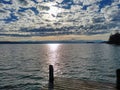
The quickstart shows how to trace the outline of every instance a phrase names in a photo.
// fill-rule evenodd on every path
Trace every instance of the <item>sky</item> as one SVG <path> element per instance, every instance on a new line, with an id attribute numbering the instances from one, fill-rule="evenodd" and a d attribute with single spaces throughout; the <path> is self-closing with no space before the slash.
<path id="1" fill-rule="evenodd" d="M 110 34 L 115 31 L 120 29 L 120 0 L 0 0 L 0 41 L 31 41 L 52 40 L 101 40 L 107 40 Z"/>

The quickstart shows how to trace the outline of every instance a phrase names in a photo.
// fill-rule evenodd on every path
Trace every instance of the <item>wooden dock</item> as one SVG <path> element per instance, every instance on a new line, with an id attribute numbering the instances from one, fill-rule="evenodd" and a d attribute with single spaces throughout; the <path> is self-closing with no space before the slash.
<path id="1" fill-rule="evenodd" d="M 42 90 L 120 90 L 120 69 L 117 69 L 116 71 L 116 75 L 117 79 L 116 80 L 116 84 L 109 83 L 99 82 L 94 81 L 82 80 L 67 78 L 54 77 L 54 70 L 53 65 L 49 65 L 49 81 L 47 86 L 46 84 L 45 88 L 44 86 Z"/>
<path id="2" fill-rule="evenodd" d="M 46 85 L 45 88 L 44 86 L 42 90 L 117 90 L 119 89 L 116 89 L 116 85 L 115 84 L 105 83 L 97 82 L 93 81 L 81 80 L 66 78 L 55 78 L 53 88 L 51 87 L 48 86 L 50 85 Z"/>

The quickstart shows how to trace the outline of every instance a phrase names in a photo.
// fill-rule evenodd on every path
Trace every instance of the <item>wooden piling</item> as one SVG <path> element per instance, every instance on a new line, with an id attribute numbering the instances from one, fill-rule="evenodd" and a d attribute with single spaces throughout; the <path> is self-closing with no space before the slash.
<path id="1" fill-rule="evenodd" d="M 116 86 L 118 90 L 120 90 L 120 69 L 117 69 L 116 74 L 117 79 L 116 80 Z"/>
<path id="2" fill-rule="evenodd" d="M 49 88 L 53 88 L 54 86 L 54 70 L 53 65 L 49 65 Z"/>

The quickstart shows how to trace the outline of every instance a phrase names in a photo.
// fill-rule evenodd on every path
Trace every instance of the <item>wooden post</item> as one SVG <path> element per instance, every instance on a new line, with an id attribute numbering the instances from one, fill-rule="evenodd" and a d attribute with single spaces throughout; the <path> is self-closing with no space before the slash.
<path id="1" fill-rule="evenodd" d="M 117 89 L 120 90 L 120 69 L 117 69 L 116 74 L 117 74 L 116 77 L 117 77 L 116 84 Z"/>
<path id="2" fill-rule="evenodd" d="M 49 65 L 49 84 L 54 84 L 54 72 L 53 65 Z"/>

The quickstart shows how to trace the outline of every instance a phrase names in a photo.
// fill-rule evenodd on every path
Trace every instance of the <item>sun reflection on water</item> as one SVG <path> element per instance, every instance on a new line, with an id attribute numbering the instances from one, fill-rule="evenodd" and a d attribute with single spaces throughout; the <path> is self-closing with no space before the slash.
<path id="1" fill-rule="evenodd" d="M 60 44 L 49 44 L 50 49 L 52 52 L 56 52 L 58 49 Z"/>
<path id="2" fill-rule="evenodd" d="M 48 60 L 49 65 L 53 65 L 54 67 L 54 71 L 55 75 L 59 72 L 60 72 L 59 66 L 60 60 L 59 62 L 60 54 L 59 56 L 60 52 L 59 54 L 60 44 L 48 44 L 49 51 L 49 55 Z"/>
<path id="3" fill-rule="evenodd" d="M 52 65 L 56 65 L 54 64 L 58 61 L 59 55 L 58 49 L 60 45 L 60 44 L 48 44 L 49 50 L 50 51 L 49 58 L 49 63 Z"/>

